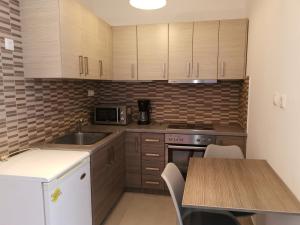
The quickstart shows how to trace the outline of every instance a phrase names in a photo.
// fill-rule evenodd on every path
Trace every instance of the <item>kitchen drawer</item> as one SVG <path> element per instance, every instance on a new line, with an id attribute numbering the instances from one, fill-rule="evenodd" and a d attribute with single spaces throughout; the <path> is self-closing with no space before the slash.
<path id="1" fill-rule="evenodd" d="M 161 161 L 157 161 L 151 160 L 153 161 L 143 161 L 142 164 L 142 174 L 145 175 L 149 175 L 156 176 L 160 178 L 161 174 L 163 171 L 165 167 L 165 163 Z"/>
<path id="2" fill-rule="evenodd" d="M 147 148 L 151 148 L 155 146 L 156 147 L 164 147 L 164 134 L 157 134 L 149 133 L 146 133 L 142 134 L 142 141 L 141 139 L 142 145 L 142 149 Z"/>
<path id="3" fill-rule="evenodd" d="M 164 151 L 161 151 L 159 148 L 156 152 L 155 150 L 151 151 L 143 152 L 142 155 L 142 160 L 145 161 L 157 161 L 164 162 L 165 160 Z"/>
<path id="4" fill-rule="evenodd" d="M 162 178 L 155 176 L 147 175 L 143 175 L 142 180 L 142 187 L 146 189 L 153 189 L 160 190 L 164 190 L 164 182 Z"/>

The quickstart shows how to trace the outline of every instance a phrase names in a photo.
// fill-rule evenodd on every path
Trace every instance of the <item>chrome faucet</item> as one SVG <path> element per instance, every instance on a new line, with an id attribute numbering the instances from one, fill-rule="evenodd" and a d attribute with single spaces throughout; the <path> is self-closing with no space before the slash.
<path id="1" fill-rule="evenodd" d="M 85 120 L 82 118 L 81 118 L 77 121 L 76 128 L 77 132 L 81 133 L 82 132 L 82 128 L 84 124 Z"/>

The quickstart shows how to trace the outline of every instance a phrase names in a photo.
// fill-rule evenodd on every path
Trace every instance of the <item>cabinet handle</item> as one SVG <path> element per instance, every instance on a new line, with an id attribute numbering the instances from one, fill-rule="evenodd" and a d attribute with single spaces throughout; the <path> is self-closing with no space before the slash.
<path id="1" fill-rule="evenodd" d="M 83 56 L 79 56 L 79 72 L 81 76 L 84 72 L 83 67 Z"/>
<path id="2" fill-rule="evenodd" d="M 190 77 L 191 73 L 191 64 L 189 61 L 187 64 L 187 77 Z"/>
<path id="3" fill-rule="evenodd" d="M 158 139 L 145 139 L 145 142 L 153 142 L 157 143 L 161 141 Z"/>
<path id="4" fill-rule="evenodd" d="M 86 77 L 89 73 L 88 59 L 88 57 L 84 57 L 85 67 L 85 75 Z"/>
<path id="5" fill-rule="evenodd" d="M 146 184 L 157 185 L 159 185 L 159 182 L 149 181 L 145 181 Z"/>
<path id="6" fill-rule="evenodd" d="M 131 64 L 131 78 L 134 79 L 135 77 L 135 64 Z"/>
<path id="7" fill-rule="evenodd" d="M 160 169 L 158 168 L 146 167 L 145 170 L 152 171 L 160 171 Z"/>
<path id="8" fill-rule="evenodd" d="M 222 60 L 221 63 L 221 69 L 220 74 L 223 78 L 225 75 L 225 61 Z"/>
<path id="9" fill-rule="evenodd" d="M 103 75 L 103 61 L 101 60 L 99 60 L 99 67 L 100 75 L 100 79 Z"/>
<path id="10" fill-rule="evenodd" d="M 200 65 L 198 61 L 197 66 L 197 78 L 201 77 L 200 76 Z"/>
<path id="11" fill-rule="evenodd" d="M 163 78 L 166 78 L 166 63 L 164 63 L 163 66 Z"/>
<path id="12" fill-rule="evenodd" d="M 156 157 L 160 157 L 160 154 L 150 153 L 146 153 L 145 156 Z"/>

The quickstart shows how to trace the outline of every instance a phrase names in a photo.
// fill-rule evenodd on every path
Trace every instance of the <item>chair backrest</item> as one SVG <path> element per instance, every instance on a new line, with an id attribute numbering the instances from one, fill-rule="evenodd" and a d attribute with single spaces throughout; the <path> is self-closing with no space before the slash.
<path id="1" fill-rule="evenodd" d="M 185 182 L 183 177 L 181 173 L 177 167 L 174 163 L 168 163 L 163 172 L 161 176 L 163 178 L 166 183 L 170 193 L 175 207 L 179 225 L 183 225 L 182 216 L 183 210 L 181 205 L 183 196 Z"/>
<path id="2" fill-rule="evenodd" d="M 240 147 L 235 145 L 229 146 L 224 146 L 216 145 L 210 144 L 212 145 L 207 146 L 204 156 L 204 158 L 218 158 L 237 159 L 244 159 L 244 156 L 242 151 Z"/>

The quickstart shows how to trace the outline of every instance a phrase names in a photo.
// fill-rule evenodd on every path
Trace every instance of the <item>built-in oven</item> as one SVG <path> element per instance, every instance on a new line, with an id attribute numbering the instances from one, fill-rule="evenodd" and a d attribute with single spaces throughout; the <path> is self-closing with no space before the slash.
<path id="1" fill-rule="evenodd" d="M 207 146 L 210 144 L 215 144 L 216 140 L 215 136 L 209 135 L 199 135 L 193 134 L 189 135 L 185 134 L 166 134 L 165 137 L 166 149 L 165 153 L 166 163 L 172 162 L 178 167 L 182 174 L 184 178 L 186 178 L 188 167 L 190 157 L 203 157 Z"/>
<path id="2" fill-rule="evenodd" d="M 94 124 L 98 124 L 117 125 L 125 125 L 129 123 L 131 119 L 131 110 L 128 106 L 123 105 L 101 104 L 103 105 L 99 105 L 94 108 L 94 118 L 93 120 Z"/>

